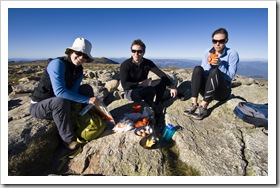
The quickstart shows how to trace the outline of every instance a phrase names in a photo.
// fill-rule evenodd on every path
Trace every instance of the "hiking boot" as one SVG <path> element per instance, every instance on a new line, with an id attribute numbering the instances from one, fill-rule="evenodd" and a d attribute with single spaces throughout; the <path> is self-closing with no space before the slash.
<path id="1" fill-rule="evenodd" d="M 192 105 L 189 109 L 188 109 L 184 111 L 184 114 L 188 116 L 189 116 L 193 114 L 194 114 L 198 107 L 198 103 L 196 106 L 193 102 Z"/>
<path id="2" fill-rule="evenodd" d="M 73 141 L 69 143 L 65 143 L 66 148 L 70 150 L 74 150 L 78 148 L 80 145 L 80 143 L 76 141 Z"/>
<path id="3" fill-rule="evenodd" d="M 207 114 L 207 109 L 202 106 L 199 106 L 199 112 L 196 114 L 192 115 L 192 119 L 193 118 L 197 120 L 201 120 L 206 117 L 207 117 L 208 113 Z"/>

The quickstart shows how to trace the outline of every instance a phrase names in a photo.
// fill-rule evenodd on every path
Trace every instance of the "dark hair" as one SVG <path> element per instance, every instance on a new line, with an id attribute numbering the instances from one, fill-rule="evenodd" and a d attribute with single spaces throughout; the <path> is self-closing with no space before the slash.
<path id="1" fill-rule="evenodd" d="M 141 41 L 143 40 L 138 39 L 136 40 L 134 40 L 133 43 L 132 42 L 130 49 L 131 47 L 131 50 L 133 45 L 137 45 L 141 46 L 142 49 L 145 53 L 146 48 L 145 44 Z"/>
<path id="2" fill-rule="evenodd" d="M 217 30 L 213 32 L 212 37 L 213 39 L 214 35 L 219 34 L 224 34 L 225 35 L 227 40 L 228 40 L 228 34 L 227 30 L 223 28 L 221 28 L 217 29 Z"/>

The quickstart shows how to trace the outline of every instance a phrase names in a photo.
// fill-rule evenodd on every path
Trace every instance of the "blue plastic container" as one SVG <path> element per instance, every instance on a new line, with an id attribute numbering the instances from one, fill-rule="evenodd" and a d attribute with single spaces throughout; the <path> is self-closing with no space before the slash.
<path id="1" fill-rule="evenodd" d="M 172 137 L 176 131 L 176 128 L 171 124 L 167 124 L 164 128 L 162 134 L 162 139 L 167 142 L 169 142 L 172 138 Z"/>

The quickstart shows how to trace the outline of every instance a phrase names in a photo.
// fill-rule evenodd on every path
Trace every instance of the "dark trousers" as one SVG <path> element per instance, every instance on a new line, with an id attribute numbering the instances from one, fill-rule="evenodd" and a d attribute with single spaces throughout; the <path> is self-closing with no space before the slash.
<path id="1" fill-rule="evenodd" d="M 148 105 L 152 107 L 155 103 L 155 105 L 159 105 L 162 101 L 163 96 L 166 89 L 167 84 L 166 84 L 168 81 L 166 77 L 163 77 L 157 85 L 153 86 L 141 87 L 133 89 L 131 95 L 131 99 L 136 102 L 138 102 L 144 100 Z M 155 96 L 156 98 L 154 102 L 154 100 Z"/>
<path id="2" fill-rule="evenodd" d="M 30 112 L 31 116 L 39 119 L 43 119 L 54 120 L 60 136 L 64 142 L 69 143 L 75 140 L 76 140 L 76 138 L 71 121 L 70 120 L 71 107 L 71 103 L 75 103 L 65 99 L 57 97 L 50 97 L 52 98 L 45 99 L 39 102 L 30 105 Z M 80 86 L 79 93 L 86 96 L 90 97 L 94 96 L 93 90 L 91 86 L 86 84 Z"/>
<path id="3" fill-rule="evenodd" d="M 229 96 L 231 92 L 231 88 L 228 85 L 225 78 L 223 77 L 223 73 L 217 68 L 211 69 L 209 73 L 208 77 L 206 77 L 204 69 L 200 66 L 196 66 L 193 71 L 191 85 L 192 97 L 196 97 L 197 98 L 199 93 L 203 96 L 203 100 L 208 103 L 214 99 L 215 100 L 221 101 L 226 100 Z"/>

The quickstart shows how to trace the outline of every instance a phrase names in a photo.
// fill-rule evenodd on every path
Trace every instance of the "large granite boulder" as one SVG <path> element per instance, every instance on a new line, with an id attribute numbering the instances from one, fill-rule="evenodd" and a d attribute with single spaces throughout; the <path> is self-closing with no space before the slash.
<path id="1" fill-rule="evenodd" d="M 159 121 L 159 125 L 170 123 L 179 128 L 174 135 L 171 142 L 155 149 L 147 150 L 140 146 L 139 142 L 141 138 L 135 135 L 133 130 L 127 132 L 117 133 L 112 132 L 113 124 L 107 121 L 107 127 L 100 137 L 84 145 L 81 152 L 73 159 L 69 159 L 65 165 L 57 171 L 61 162 L 60 158 L 67 154 L 57 133 L 55 124 L 51 121 L 34 119 L 29 115 L 30 93 L 36 79 L 24 79 L 25 83 L 12 84 L 13 92 L 9 94 L 9 126 L 8 130 L 9 156 L 9 175 L 13 176 L 18 175 L 93 175 L 116 176 L 241 176 L 268 176 L 268 132 L 262 127 L 256 127 L 241 120 L 234 115 L 233 110 L 237 104 L 245 99 L 250 102 L 257 103 L 268 103 L 268 94 L 267 81 L 257 80 L 237 76 L 233 86 L 231 99 L 223 103 L 215 101 L 211 102 L 209 106 L 210 115 L 201 121 L 197 121 L 183 115 L 183 111 L 190 106 L 190 79 L 192 71 L 187 69 L 166 70 L 174 78 L 181 96 L 168 100 L 161 105 L 165 112 Z M 133 103 L 125 99 L 119 99 L 111 98 L 107 104 L 108 109 L 117 123 L 124 118 L 124 114 L 130 112 Z M 101 70 L 93 74 L 87 71 L 87 75 L 97 75 L 106 81 L 99 85 L 101 89 L 97 90 L 102 97 L 114 97 L 110 92 L 117 91 L 117 85 L 111 90 L 101 88 L 109 79 L 108 75 L 115 75 L 109 78 L 116 81 L 118 72 L 111 73 L 104 70 L 104 77 Z M 96 83 L 96 76 L 89 76 L 85 78 L 87 83 Z M 142 103 L 143 107 L 147 104 Z"/>

